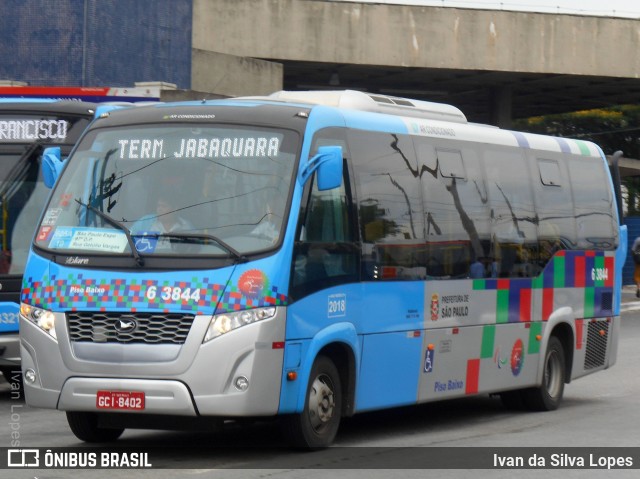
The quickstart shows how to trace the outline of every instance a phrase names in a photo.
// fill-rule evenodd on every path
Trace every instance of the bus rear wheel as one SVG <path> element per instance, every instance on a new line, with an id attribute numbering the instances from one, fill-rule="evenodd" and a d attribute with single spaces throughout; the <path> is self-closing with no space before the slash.
<path id="1" fill-rule="evenodd" d="M 97 413 L 87 412 L 67 412 L 66 414 L 69 427 L 75 436 L 79 439 L 86 442 L 95 443 L 110 442 L 119 438 L 125 430 L 122 428 L 103 428 L 98 425 L 98 417 Z"/>
<path id="2" fill-rule="evenodd" d="M 536 411 L 548 411 L 557 409 L 562 399 L 566 377 L 565 360 L 564 350 L 560 341 L 557 337 L 552 336 L 549 341 L 544 360 L 544 370 L 542 384 L 537 387 L 526 389 L 522 391 L 522 398 L 527 408 Z"/>
<path id="3" fill-rule="evenodd" d="M 304 409 L 301 414 L 283 417 L 283 430 L 292 446 L 308 449 L 318 449 L 328 447 L 333 441 L 337 433 L 341 419 L 342 397 L 340 378 L 337 369 L 332 361 L 324 356 L 319 356 L 313 365 L 309 379 Z"/>

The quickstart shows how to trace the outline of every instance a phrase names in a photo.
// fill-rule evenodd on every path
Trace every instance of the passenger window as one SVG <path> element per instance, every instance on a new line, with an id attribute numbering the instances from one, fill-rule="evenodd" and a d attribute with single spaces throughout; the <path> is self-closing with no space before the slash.
<path id="1" fill-rule="evenodd" d="M 456 150 L 445 150 L 437 149 L 437 155 L 440 173 L 445 178 L 450 178 L 465 179 L 466 177 L 461 152 Z"/>
<path id="2" fill-rule="evenodd" d="M 548 186 L 554 186 L 558 187 L 562 185 L 558 162 L 552 160 L 548 160 L 538 159 L 538 167 L 540 175 L 540 179 L 543 185 Z"/>
<path id="3" fill-rule="evenodd" d="M 414 140 L 421 173 L 421 182 L 426 225 L 427 277 L 440 279 L 471 278 L 491 277 L 489 213 L 486 190 L 479 158 L 476 149 L 466 146 L 461 150 L 446 149 L 444 140 L 417 138 Z"/>
<path id="4" fill-rule="evenodd" d="M 607 181 L 608 175 L 603 162 L 600 158 L 571 157 L 568 163 L 575 208 L 578 249 L 599 249 L 612 250 L 616 248 L 618 243 L 616 217 L 616 203 L 610 191 Z"/>
<path id="5" fill-rule="evenodd" d="M 574 249 L 576 245 L 576 226 L 572 196 L 567 167 L 566 154 L 558 153 L 554 154 L 547 152 L 547 157 L 543 159 L 537 158 L 531 152 L 529 157 L 532 163 L 532 184 L 538 219 L 538 238 L 539 250 L 537 264 L 537 273 L 544 269 L 557 251 L 565 249 Z M 537 181 L 538 174 L 541 181 Z"/>
<path id="6" fill-rule="evenodd" d="M 359 280 L 359 270 L 358 251 L 355 241 L 355 221 L 351 212 L 351 198 L 348 172 L 345 165 L 343 181 L 339 188 L 323 191 L 318 190 L 316 174 L 311 181 L 311 187 L 306 189 L 297 232 L 298 237 L 295 246 L 290 295 L 295 300 L 325 288 Z M 323 137 L 316 139 L 314 145 L 341 145 L 346 153 L 346 143 L 332 137 L 328 140 Z"/>
<path id="7" fill-rule="evenodd" d="M 486 150 L 484 160 L 491 211 L 492 257 L 495 261 L 495 266 L 498 277 L 531 277 L 538 274 L 538 262 L 539 250 L 537 228 L 537 218 L 529 172 L 522 151 L 504 148 Z"/>
<path id="8" fill-rule="evenodd" d="M 425 221 L 423 211 L 420 174 L 411 137 L 391 134 L 350 131 L 349 135 L 358 199 L 358 215 L 362 240 L 362 258 L 363 276 L 370 280 L 407 280 L 426 279 L 427 262 L 424 237 Z"/>

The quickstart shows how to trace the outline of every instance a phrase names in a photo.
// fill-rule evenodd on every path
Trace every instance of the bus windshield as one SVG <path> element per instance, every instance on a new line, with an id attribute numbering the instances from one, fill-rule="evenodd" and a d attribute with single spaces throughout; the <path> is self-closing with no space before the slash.
<path id="1" fill-rule="evenodd" d="M 1 220 L 0 237 L 2 248 L 0 259 L 0 275 L 21 275 L 24 271 L 30 243 L 38 220 L 49 193 L 43 182 L 41 171 L 41 155 L 46 146 L 60 146 L 63 155 L 68 155 L 75 141 L 90 122 L 92 113 L 82 110 L 80 114 L 72 113 L 63 107 L 59 112 L 55 103 L 45 104 L 36 102 L 20 104 L 0 104 L 0 216 Z M 6 287 L 2 293 L 8 292 Z"/>
<path id="2" fill-rule="evenodd" d="M 40 217 L 42 206 L 45 202 L 49 192 L 42 181 L 39 158 L 41 153 L 41 147 L 35 146 L 27 148 L 22 147 L 17 151 L 7 151 L 3 149 L 0 153 L 0 162 L 3 166 L 0 176 L 0 193 L 2 212 L 2 228 L 0 232 L 2 244 L 2 255 L 0 259 L 0 274 L 23 274 L 30 242 L 33 236 L 34 226 Z"/>
<path id="3" fill-rule="evenodd" d="M 279 244 L 298 146 L 297 133 L 250 126 L 225 126 L 191 123 L 109 128 L 93 130 L 81 141 L 53 192 L 36 237 L 37 246 L 60 253 L 153 256 L 217 255 L 238 256 L 269 249 Z"/>

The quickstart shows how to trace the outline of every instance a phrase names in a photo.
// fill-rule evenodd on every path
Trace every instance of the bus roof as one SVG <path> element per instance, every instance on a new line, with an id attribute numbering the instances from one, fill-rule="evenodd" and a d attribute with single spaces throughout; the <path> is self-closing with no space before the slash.
<path id="1" fill-rule="evenodd" d="M 93 115 L 95 111 L 97 104 L 88 102 L 68 100 L 37 99 L 33 98 L 25 99 L 0 98 L 0 112 L 13 112 L 13 113 L 36 111 L 59 113 L 87 115 Z"/>
<path id="2" fill-rule="evenodd" d="M 451 105 L 389 96 L 378 94 L 371 94 L 353 90 L 344 90 L 342 91 L 280 91 L 269 95 L 266 99 L 288 102 L 323 105 L 356 110 L 420 118 L 459 123 L 467 123 L 467 119 L 461 110 Z"/>
<path id="3" fill-rule="evenodd" d="M 430 137 L 501 145 L 520 148 L 603 158 L 603 153 L 597 145 L 588 141 L 563 138 L 501 129 L 494 126 L 469 123 L 463 113 L 455 107 L 450 105 L 369 94 L 357 91 L 280 91 L 268 96 L 242 97 L 237 98 L 155 104 L 147 107 L 128 109 L 122 114 L 115 113 L 114 118 L 107 121 L 110 125 L 143 122 L 166 121 L 167 109 L 171 109 L 171 118 L 180 121 L 207 121 L 211 113 L 218 122 L 246 122 L 254 124 L 277 125 L 302 131 L 306 126 L 299 116 L 309 117 L 314 109 L 321 107 L 330 108 L 339 113 L 340 122 L 333 125 Z M 330 121 L 321 126 L 333 126 Z"/>

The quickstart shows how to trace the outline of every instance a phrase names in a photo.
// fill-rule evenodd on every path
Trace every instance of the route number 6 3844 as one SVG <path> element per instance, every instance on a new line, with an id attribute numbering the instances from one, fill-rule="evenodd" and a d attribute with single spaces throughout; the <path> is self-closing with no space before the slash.
<path id="1" fill-rule="evenodd" d="M 200 301 L 200 288 L 183 288 L 172 286 L 151 286 L 148 287 L 145 295 L 148 300 L 153 300 L 159 297 L 161 299 L 166 302 L 172 301 L 173 302 L 181 301 L 185 302 L 192 301 Z"/>

